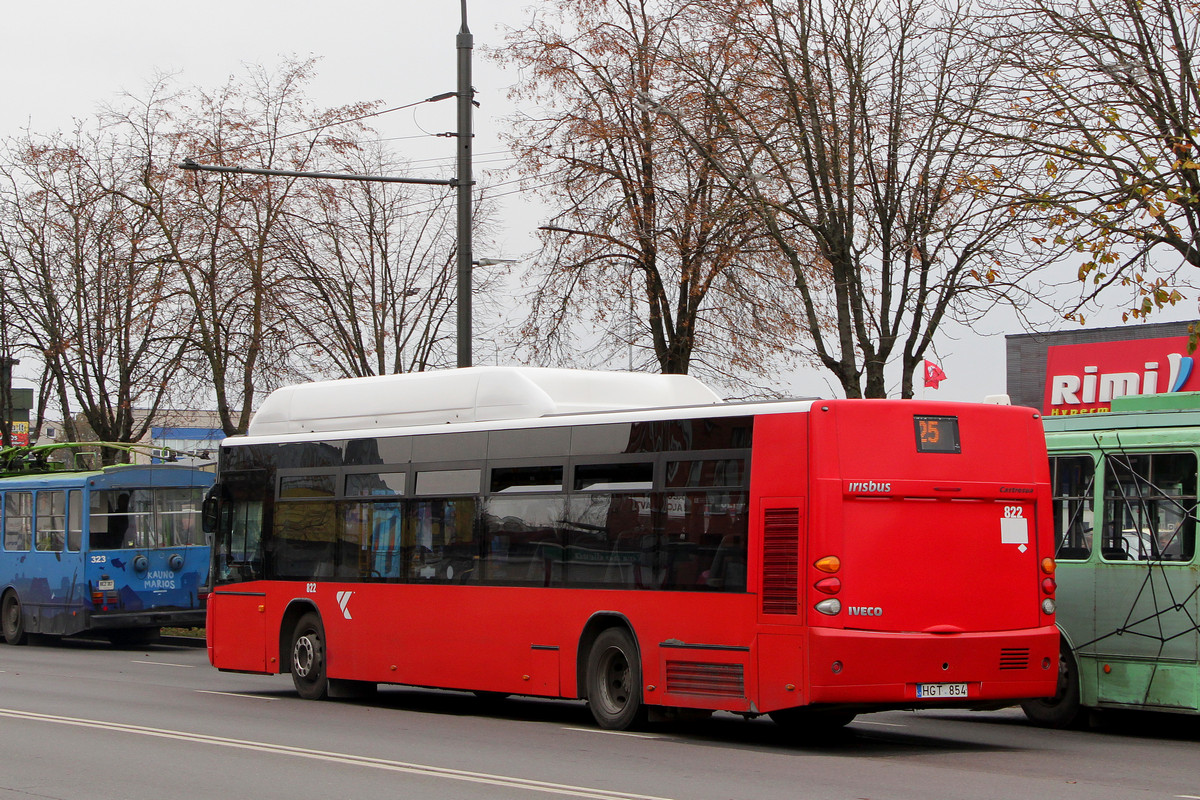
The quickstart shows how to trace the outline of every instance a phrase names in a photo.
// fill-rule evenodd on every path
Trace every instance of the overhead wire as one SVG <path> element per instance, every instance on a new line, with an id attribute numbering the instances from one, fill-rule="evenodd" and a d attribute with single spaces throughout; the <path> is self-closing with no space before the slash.
<path id="1" fill-rule="evenodd" d="M 259 141 L 233 146 L 202 154 L 194 158 L 207 158 L 225 153 L 271 143 L 290 138 L 368 119 L 431 102 L 435 102 L 455 96 L 455 93 L 446 93 L 425 99 L 345 119 L 333 121 L 299 131 L 283 134 Z"/>

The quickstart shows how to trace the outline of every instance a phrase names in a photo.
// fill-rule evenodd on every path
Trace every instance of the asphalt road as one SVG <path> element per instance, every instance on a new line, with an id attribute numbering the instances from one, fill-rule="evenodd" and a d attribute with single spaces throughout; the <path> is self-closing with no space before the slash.
<path id="1" fill-rule="evenodd" d="M 1200 719 L 1157 715 L 1105 715 L 1094 730 L 1055 732 L 1029 727 L 1018 712 L 893 712 L 862 716 L 839 735 L 817 742 L 791 742 L 767 719 L 749 721 L 721 714 L 706 722 L 663 726 L 638 734 L 604 732 L 595 727 L 583 704 L 516 698 L 488 704 L 469 694 L 385 687 L 373 701 L 304 702 L 295 696 L 288 678 L 219 673 L 207 665 L 204 649 L 159 645 L 142 649 L 116 649 L 105 643 L 39 641 L 24 647 L 0 646 L 0 797 L 105 800 L 213 798 L 557 798 L 684 798 L 932 800 L 943 798 L 1088 798 L 1200 798 Z"/>

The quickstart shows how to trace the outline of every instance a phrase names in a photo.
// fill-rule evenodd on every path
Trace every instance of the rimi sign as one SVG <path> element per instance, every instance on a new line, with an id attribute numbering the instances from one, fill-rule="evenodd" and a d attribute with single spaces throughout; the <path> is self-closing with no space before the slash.
<path id="1" fill-rule="evenodd" d="M 1188 336 L 1049 346 L 1046 351 L 1046 383 L 1043 409 L 1047 416 L 1109 412 L 1114 397 L 1200 390 L 1200 380 L 1193 367 L 1193 359 L 1188 353 Z"/>

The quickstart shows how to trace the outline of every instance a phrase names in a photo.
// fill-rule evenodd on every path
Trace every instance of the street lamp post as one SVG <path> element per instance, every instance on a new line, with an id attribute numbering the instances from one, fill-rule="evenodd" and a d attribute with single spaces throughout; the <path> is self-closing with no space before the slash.
<path id="1" fill-rule="evenodd" d="M 457 108 L 458 112 L 457 135 L 457 220 L 458 224 L 457 245 L 457 367 L 462 368 L 472 366 L 472 191 L 473 187 L 472 164 L 472 113 L 473 91 L 471 77 L 473 37 L 468 28 L 466 0 L 461 0 L 461 27 L 456 39 L 458 60 Z"/>

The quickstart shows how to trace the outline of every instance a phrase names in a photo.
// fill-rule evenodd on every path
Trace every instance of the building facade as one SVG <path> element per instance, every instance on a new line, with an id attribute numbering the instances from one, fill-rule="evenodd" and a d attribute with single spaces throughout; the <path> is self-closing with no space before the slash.
<path id="1" fill-rule="evenodd" d="M 1112 398 L 1130 395 L 1151 395 L 1183 391 L 1200 391 L 1200 375 L 1194 367 L 1194 356 L 1189 350 L 1189 322 L 1169 322 L 1006 336 L 1007 390 L 1012 403 L 1038 408 L 1047 416 L 1110 412 Z"/>

